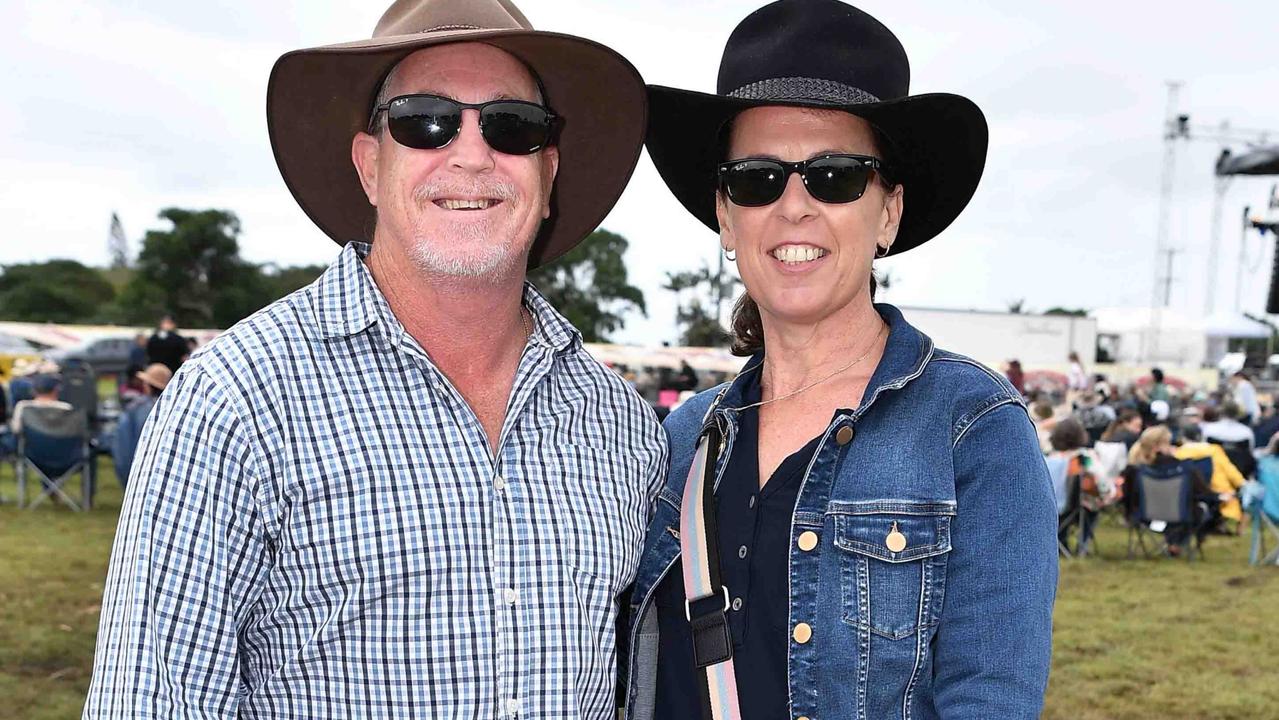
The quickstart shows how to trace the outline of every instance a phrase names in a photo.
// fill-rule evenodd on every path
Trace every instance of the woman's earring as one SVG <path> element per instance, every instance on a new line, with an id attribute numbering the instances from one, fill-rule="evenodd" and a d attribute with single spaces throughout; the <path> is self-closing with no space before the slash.
<path id="1" fill-rule="evenodd" d="M 736 258 L 735 250 L 730 250 L 726 248 L 723 248 L 724 256 L 731 262 L 735 262 Z"/>
<path id="2" fill-rule="evenodd" d="M 882 247 L 877 245 L 877 249 L 875 255 L 876 258 L 882 258 L 886 256 L 890 250 L 890 247 Z"/>

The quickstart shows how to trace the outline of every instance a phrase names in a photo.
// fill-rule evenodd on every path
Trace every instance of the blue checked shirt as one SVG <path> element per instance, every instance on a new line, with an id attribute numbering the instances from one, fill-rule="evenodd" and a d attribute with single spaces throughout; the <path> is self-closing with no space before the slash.
<path id="1" fill-rule="evenodd" d="M 528 285 L 523 298 L 537 324 L 519 366 L 496 456 L 491 454 L 479 422 L 455 389 L 393 315 L 361 260 L 368 246 L 351 243 L 318 282 L 262 310 L 195 354 L 164 392 L 148 422 L 129 482 L 108 573 L 86 718 L 610 718 L 614 708 L 616 596 L 634 579 L 649 509 L 667 465 L 665 437 L 647 405 L 618 377 L 584 352 L 579 334 Z"/>

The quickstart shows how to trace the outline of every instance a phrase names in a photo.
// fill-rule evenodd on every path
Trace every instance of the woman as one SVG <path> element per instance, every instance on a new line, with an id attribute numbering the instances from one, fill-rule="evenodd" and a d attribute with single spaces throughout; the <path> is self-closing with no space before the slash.
<path id="1" fill-rule="evenodd" d="M 1109 425 L 1101 437 L 1102 442 L 1122 443 L 1130 450 L 1141 434 L 1143 427 L 1142 415 L 1134 409 L 1127 408 L 1122 410 L 1116 420 Z"/>
<path id="2" fill-rule="evenodd" d="M 1107 471 L 1107 463 L 1103 462 L 1095 450 L 1088 447 L 1089 438 L 1086 430 L 1081 422 L 1072 417 L 1063 420 L 1055 426 L 1050 435 L 1049 466 L 1054 459 L 1064 464 L 1066 477 L 1078 476 L 1080 480 L 1079 502 L 1083 514 L 1077 546 L 1079 554 L 1086 554 L 1089 550 L 1097 516 L 1100 511 L 1120 500 L 1120 488 L 1115 476 Z M 1069 528 L 1059 528 L 1059 541 L 1067 545 Z"/>
<path id="3" fill-rule="evenodd" d="M 984 163 L 987 127 L 977 106 L 956 95 L 907 96 L 908 67 L 904 49 L 889 30 L 866 14 L 835 0 L 779 0 L 750 15 L 735 29 L 724 52 L 717 95 L 651 87 L 649 152 L 670 189 L 699 220 L 719 233 L 722 247 L 737 263 L 747 294 L 734 310 L 734 351 L 750 358 L 734 382 L 695 396 L 666 419 L 673 461 L 650 526 L 632 598 L 627 708 L 628 718 L 733 718 L 1038 717 L 1047 679 L 1056 573 L 1055 505 L 1036 435 L 1019 394 L 999 373 L 935 346 L 892 306 L 873 303 L 872 259 L 915 247 L 942 232 L 972 196 Z"/>
<path id="4" fill-rule="evenodd" d="M 1194 524 L 1201 527 L 1207 517 L 1215 513 L 1218 500 L 1210 488 L 1208 479 L 1193 466 L 1177 458 L 1171 430 L 1166 425 L 1156 425 L 1145 429 L 1130 451 L 1128 466 L 1125 470 L 1125 488 L 1132 488 L 1124 494 L 1125 513 L 1130 522 L 1135 522 L 1141 495 L 1139 476 L 1142 472 L 1149 472 L 1158 477 L 1167 477 L 1183 471 L 1190 473 L 1193 494 L 1196 501 Z M 1176 556 L 1181 553 L 1182 546 L 1189 537 L 1189 528 L 1171 526 L 1164 532 L 1169 554 Z"/>

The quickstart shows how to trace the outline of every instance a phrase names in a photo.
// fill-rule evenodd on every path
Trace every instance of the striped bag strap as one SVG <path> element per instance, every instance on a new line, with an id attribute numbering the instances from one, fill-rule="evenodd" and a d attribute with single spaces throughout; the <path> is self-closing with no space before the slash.
<path id="1" fill-rule="evenodd" d="M 714 490 L 716 463 L 724 436 L 717 422 L 706 422 L 700 436 L 696 453 L 685 483 L 681 509 L 680 534 L 686 603 L 686 615 L 691 627 L 694 663 L 701 700 L 703 720 L 740 720 L 741 716 L 732 656 L 732 641 L 727 618 L 729 606 L 728 592 L 721 578 Z M 712 416 L 718 397 L 707 416 Z"/>

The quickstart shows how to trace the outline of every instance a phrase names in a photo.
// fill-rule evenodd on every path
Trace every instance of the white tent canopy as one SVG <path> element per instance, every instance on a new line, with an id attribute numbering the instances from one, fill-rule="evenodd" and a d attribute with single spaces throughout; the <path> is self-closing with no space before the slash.
<path id="1" fill-rule="evenodd" d="M 1268 338 L 1272 332 L 1267 325 L 1234 312 L 1222 312 L 1206 317 L 1168 308 L 1160 308 L 1154 311 L 1149 307 L 1110 307 L 1096 309 L 1089 314 L 1098 321 L 1098 335 L 1110 335 L 1119 338 L 1116 361 L 1132 363 L 1153 361 L 1174 362 L 1186 367 L 1213 366 L 1226 352 L 1227 340 L 1237 338 Z"/>

